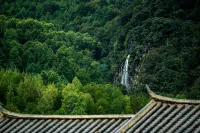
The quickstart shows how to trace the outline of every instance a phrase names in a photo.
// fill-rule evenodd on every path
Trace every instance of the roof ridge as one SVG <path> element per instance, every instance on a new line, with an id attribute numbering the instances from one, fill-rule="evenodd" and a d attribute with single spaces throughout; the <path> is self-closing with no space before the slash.
<path id="1" fill-rule="evenodd" d="M 131 118 L 135 115 L 131 114 L 124 114 L 108 115 L 48 115 L 32 114 L 24 114 L 12 112 L 7 110 L 3 108 L 0 109 L 0 114 L 2 114 L 2 116 L 10 117 L 19 118 L 28 118 L 32 119 L 30 118 L 45 119 L 115 119 L 120 118 L 124 119 Z"/>
<path id="2" fill-rule="evenodd" d="M 157 102 L 156 102 L 153 100 L 151 100 L 148 104 L 144 105 L 146 106 L 144 107 L 135 115 L 127 122 L 119 129 L 118 128 L 117 133 L 124 133 L 125 132 L 138 121 L 138 119 L 142 118 L 145 114 L 155 106 Z"/>
<path id="3" fill-rule="evenodd" d="M 159 95 L 155 93 L 150 89 L 148 85 L 146 85 L 146 88 L 151 98 L 158 101 L 166 102 L 175 103 L 190 104 L 200 104 L 200 100 L 197 100 L 183 99 L 172 98 L 168 97 Z"/>

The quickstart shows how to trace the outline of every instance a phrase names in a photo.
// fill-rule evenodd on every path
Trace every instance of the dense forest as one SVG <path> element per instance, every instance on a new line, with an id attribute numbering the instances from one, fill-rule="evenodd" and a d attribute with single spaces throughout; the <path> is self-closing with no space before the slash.
<path id="1" fill-rule="evenodd" d="M 200 99 L 200 0 L 73 0 L 69 1 L 61 0 L 0 0 L 0 105 L 11 111 L 26 113 L 53 114 L 126 114 L 135 113 L 145 105 L 149 100 L 144 85 L 148 84 L 152 90 L 162 95 L 179 98 Z M 125 86 L 121 85 L 120 82 L 122 75 L 122 68 L 126 59 L 130 53 L 129 68 L 129 82 L 131 91 L 127 91 Z"/>

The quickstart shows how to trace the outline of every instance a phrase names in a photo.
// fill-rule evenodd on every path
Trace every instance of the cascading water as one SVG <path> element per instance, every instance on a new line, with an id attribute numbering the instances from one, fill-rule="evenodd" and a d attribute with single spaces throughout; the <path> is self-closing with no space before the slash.
<path id="1" fill-rule="evenodd" d="M 123 69 L 121 81 L 121 84 L 126 86 L 126 89 L 128 92 L 130 87 L 129 86 L 129 79 L 128 70 L 128 66 L 129 62 L 130 54 L 129 54 L 126 59 Z"/>

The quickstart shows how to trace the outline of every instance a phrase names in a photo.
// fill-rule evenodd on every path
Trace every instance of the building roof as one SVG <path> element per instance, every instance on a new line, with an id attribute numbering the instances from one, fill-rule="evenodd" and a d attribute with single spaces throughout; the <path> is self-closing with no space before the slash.
<path id="1" fill-rule="evenodd" d="M 131 119 L 133 115 L 38 115 L 20 114 L 11 112 L 4 109 L 1 109 L 0 128 L 0 133 L 24 133 L 22 132 L 31 133 L 65 133 L 65 132 L 70 133 L 79 132 L 83 133 L 92 132 L 115 132 L 127 122 Z"/>
<path id="2" fill-rule="evenodd" d="M 112 132 L 125 133 L 123 132 L 132 133 L 132 132 L 139 133 L 141 132 L 146 133 L 166 133 L 164 132 L 189 133 L 193 132 L 195 133 L 200 132 L 200 101 L 194 100 L 183 100 L 165 97 L 158 95 L 151 91 L 149 87 L 146 86 L 152 100 L 141 110 L 135 115 L 40 115 L 20 114 L 11 112 L 1 108 L 0 111 L 1 116 L 0 121 L 0 132 L 15 133 L 15 132 L 19 133 L 26 132 L 26 133 L 33 132 L 57 133 L 72 132 L 70 133 L 77 132 L 86 132 L 84 133 L 91 132 L 108 132 L 108 133 Z"/>
<path id="3" fill-rule="evenodd" d="M 151 91 L 149 87 L 147 85 L 146 87 L 152 100 L 150 101 L 146 107 L 145 107 L 133 117 L 117 131 L 122 132 L 130 133 L 132 132 L 139 133 L 192 133 L 199 133 L 200 131 L 200 101 L 194 100 L 184 100 L 160 96 Z"/>

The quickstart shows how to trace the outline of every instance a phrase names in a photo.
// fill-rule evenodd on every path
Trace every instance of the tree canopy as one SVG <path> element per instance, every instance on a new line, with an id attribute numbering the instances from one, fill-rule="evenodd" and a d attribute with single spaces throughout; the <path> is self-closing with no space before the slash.
<path id="1" fill-rule="evenodd" d="M 200 28 L 200 4 L 199 0 L 113 0 L 73 0 L 69 1 L 61 0 L 25 0 L 0 0 L 0 103 L 6 108 L 16 112 L 48 114 L 110 114 L 135 113 L 145 105 L 149 99 L 144 88 L 144 84 L 148 84 L 157 93 L 173 97 L 180 98 L 200 99 Z M 120 85 L 120 80 L 122 73 L 122 68 L 126 58 L 130 53 L 129 68 L 129 80 L 131 88 L 131 92 L 126 92 L 124 86 Z"/>

